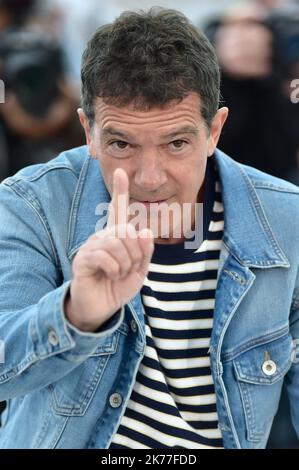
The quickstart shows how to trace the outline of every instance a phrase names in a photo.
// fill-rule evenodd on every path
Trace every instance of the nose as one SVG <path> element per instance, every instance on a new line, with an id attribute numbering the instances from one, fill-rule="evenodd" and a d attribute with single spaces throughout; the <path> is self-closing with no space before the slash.
<path id="1" fill-rule="evenodd" d="M 156 191 L 167 181 L 167 176 L 165 171 L 161 163 L 161 157 L 153 152 L 147 152 L 142 154 L 138 160 L 138 167 L 135 173 L 135 184 L 140 187 L 143 191 L 147 191 L 151 192 Z"/>

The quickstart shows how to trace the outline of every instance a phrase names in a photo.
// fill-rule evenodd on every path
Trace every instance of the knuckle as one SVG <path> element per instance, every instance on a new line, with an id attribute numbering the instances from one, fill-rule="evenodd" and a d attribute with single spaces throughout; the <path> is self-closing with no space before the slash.
<path id="1" fill-rule="evenodd" d="M 121 248 L 121 243 L 119 239 L 117 238 L 111 238 L 107 244 L 107 249 L 108 249 L 114 253 L 116 252 L 117 253 Z"/>
<path id="2" fill-rule="evenodd" d="M 132 265 L 132 262 L 129 257 L 126 257 L 122 264 L 122 270 L 126 272 L 131 269 Z"/>
<path id="3" fill-rule="evenodd" d="M 115 263 L 110 265 L 109 272 L 111 275 L 115 276 L 119 276 L 120 274 L 120 267 L 115 261 Z"/>
<path id="4" fill-rule="evenodd" d="M 133 251 L 132 256 L 132 260 L 134 264 L 140 263 L 142 259 L 142 253 L 138 250 L 139 251 L 135 250 L 137 251 Z"/>

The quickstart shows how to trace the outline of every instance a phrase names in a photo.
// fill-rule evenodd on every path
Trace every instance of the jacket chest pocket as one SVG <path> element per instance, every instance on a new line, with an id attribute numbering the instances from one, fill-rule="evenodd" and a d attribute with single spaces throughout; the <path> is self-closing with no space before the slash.
<path id="1" fill-rule="evenodd" d="M 256 346 L 241 354 L 233 360 L 234 371 L 237 381 L 240 393 L 244 411 L 247 430 L 247 437 L 249 441 L 257 442 L 266 436 L 270 431 L 273 419 L 277 411 L 284 377 L 287 372 L 290 368 L 292 363 L 293 344 L 291 336 L 288 334 L 273 341 Z"/>
<path id="2" fill-rule="evenodd" d="M 117 330 L 114 334 L 108 337 L 104 344 L 98 347 L 95 352 L 91 355 L 82 363 L 66 376 L 54 384 L 49 386 L 52 396 L 52 405 L 55 413 L 60 415 L 69 416 L 82 416 L 86 411 L 92 399 L 107 365 L 110 357 L 116 352 L 120 334 Z"/>

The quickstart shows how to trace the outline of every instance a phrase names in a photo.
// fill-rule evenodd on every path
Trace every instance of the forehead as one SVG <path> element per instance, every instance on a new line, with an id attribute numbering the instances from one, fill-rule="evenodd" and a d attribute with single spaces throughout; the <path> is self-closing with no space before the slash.
<path id="1" fill-rule="evenodd" d="M 105 103 L 102 98 L 97 98 L 95 102 L 95 123 L 98 128 L 104 129 L 110 126 L 120 125 L 121 126 L 135 126 L 141 129 L 144 127 L 160 128 L 173 125 L 193 125 L 197 126 L 203 122 L 200 110 L 200 97 L 195 93 L 191 93 L 179 103 L 173 102 L 163 107 L 153 107 L 145 111 L 135 109 L 133 104 L 121 107 Z"/>

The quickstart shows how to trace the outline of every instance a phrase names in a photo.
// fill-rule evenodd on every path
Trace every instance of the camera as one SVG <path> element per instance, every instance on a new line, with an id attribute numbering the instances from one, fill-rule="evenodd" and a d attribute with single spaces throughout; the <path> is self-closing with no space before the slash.
<path id="1" fill-rule="evenodd" d="M 22 106 L 28 113 L 37 117 L 43 117 L 59 93 L 57 82 L 62 72 L 62 61 L 60 48 L 51 40 L 37 32 L 20 29 L 10 29 L 0 35 L 0 75 L 5 84 L 6 92 L 13 92 Z"/>

